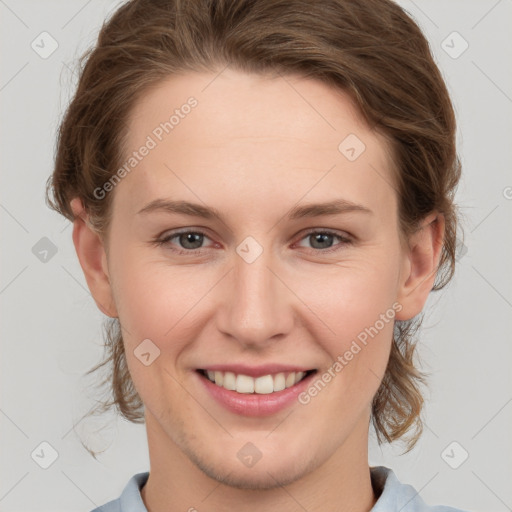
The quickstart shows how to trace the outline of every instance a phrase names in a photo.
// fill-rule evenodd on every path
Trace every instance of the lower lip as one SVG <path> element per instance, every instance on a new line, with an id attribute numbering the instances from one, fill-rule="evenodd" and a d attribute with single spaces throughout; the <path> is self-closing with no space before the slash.
<path id="1" fill-rule="evenodd" d="M 281 391 L 267 394 L 246 394 L 226 389 L 215 384 L 196 370 L 196 374 L 207 390 L 220 404 L 230 411 L 240 415 L 249 416 L 268 416 L 276 413 L 284 409 L 297 401 L 297 396 L 307 388 L 316 372 L 311 373 L 297 384 Z"/>

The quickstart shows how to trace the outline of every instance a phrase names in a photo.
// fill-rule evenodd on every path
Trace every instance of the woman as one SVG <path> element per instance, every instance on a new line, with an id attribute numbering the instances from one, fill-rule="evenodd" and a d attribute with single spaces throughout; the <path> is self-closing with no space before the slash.
<path id="1" fill-rule="evenodd" d="M 455 146 L 455 119 L 448 92 L 422 33 L 400 7 L 388 0 L 329 0 L 321 3 L 298 0 L 199 0 L 194 2 L 133 0 L 121 6 L 102 28 L 96 47 L 86 56 L 78 87 L 61 126 L 51 188 L 54 208 L 74 222 L 73 240 L 87 283 L 100 310 L 112 319 L 105 363 L 111 365 L 112 402 L 129 421 L 146 421 L 151 471 L 134 475 L 119 498 L 95 510 L 106 511 L 223 510 L 454 511 L 453 507 L 428 507 L 411 486 L 400 483 L 390 468 L 368 465 L 368 428 L 372 421 L 380 443 L 408 438 L 409 450 L 421 434 L 422 374 L 413 364 L 413 334 L 430 291 L 442 288 L 454 273 L 457 221 L 453 196 L 461 173 Z"/>

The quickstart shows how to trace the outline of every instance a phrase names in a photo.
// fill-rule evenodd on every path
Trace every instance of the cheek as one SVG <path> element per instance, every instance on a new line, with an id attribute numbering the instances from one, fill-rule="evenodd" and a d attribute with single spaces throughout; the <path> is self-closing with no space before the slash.
<path id="1" fill-rule="evenodd" d="M 329 301 L 331 314 L 322 314 L 322 320 L 335 332 L 325 335 L 325 328 L 321 337 L 319 328 L 315 337 L 316 341 L 329 356 L 326 366 L 319 371 L 317 377 L 303 395 L 301 403 L 307 404 L 314 401 L 312 411 L 319 417 L 327 415 L 332 425 L 350 430 L 350 424 L 370 409 L 373 398 L 379 387 L 386 370 L 393 336 L 395 309 L 393 299 L 388 289 L 377 290 L 373 281 L 371 288 L 359 282 L 358 286 L 352 287 L 350 297 L 344 296 L 337 301 Z M 322 395 L 318 400 L 314 397 Z"/>
<path id="2" fill-rule="evenodd" d="M 202 301 L 208 302 L 208 293 L 212 286 L 218 279 L 210 272 L 199 273 L 193 266 L 173 266 L 160 262 L 158 264 L 132 251 L 133 256 L 124 258 L 115 268 L 115 279 L 114 294 L 120 321 L 126 331 L 125 342 L 133 346 L 148 338 L 154 341 L 160 347 L 165 347 L 165 353 L 176 353 L 180 351 L 187 337 L 183 330 L 190 330 L 191 326 L 199 327 L 197 316 L 201 311 Z"/>
<path id="3" fill-rule="evenodd" d="M 180 267 L 174 268 L 137 257 L 136 251 L 131 251 L 132 256 L 123 258 L 115 268 L 114 280 L 115 298 L 120 322 L 123 327 L 123 338 L 128 368 L 136 388 L 146 407 L 158 418 L 167 413 L 171 403 L 167 403 L 167 397 L 172 397 L 172 408 L 185 409 L 191 406 L 179 382 L 183 378 L 181 363 L 183 355 L 193 349 L 196 332 L 200 330 L 204 320 L 197 317 L 201 310 L 198 304 L 211 287 L 212 279 L 200 280 L 194 277 L 194 268 Z M 148 351 L 151 362 L 145 366 L 141 354 Z M 147 338 L 153 342 L 148 345 Z M 143 350 L 138 347 L 150 347 Z"/>
<path id="4" fill-rule="evenodd" d="M 319 323 L 324 324 L 324 331 L 330 334 L 323 337 L 326 342 L 331 340 L 332 345 L 328 352 L 332 354 L 332 349 L 341 350 L 346 344 L 377 322 L 380 329 L 385 331 L 395 313 L 394 305 L 397 295 L 398 260 L 374 250 L 373 254 L 353 261 L 346 261 L 327 270 L 323 269 L 316 270 L 316 275 L 298 275 L 294 278 L 293 286 L 298 296 L 304 298 L 304 303 L 315 315 Z M 382 314 L 386 315 L 386 324 L 382 327 L 380 320 Z"/>
<path id="5" fill-rule="evenodd" d="M 330 362 L 328 367 L 322 369 L 318 377 L 330 391 L 324 392 L 321 382 L 311 390 L 313 396 L 321 390 L 325 400 L 331 402 L 334 418 L 340 406 L 346 409 L 358 408 L 361 413 L 363 407 L 369 406 L 385 372 L 392 342 L 395 317 L 401 306 L 396 302 L 398 271 L 398 260 L 396 254 L 374 251 L 371 256 L 350 262 L 346 261 L 328 274 L 322 275 L 313 281 L 302 281 L 302 288 L 298 292 L 299 296 L 308 298 L 306 302 L 317 318 L 308 325 L 309 330 L 314 333 L 315 340 L 329 356 Z"/>

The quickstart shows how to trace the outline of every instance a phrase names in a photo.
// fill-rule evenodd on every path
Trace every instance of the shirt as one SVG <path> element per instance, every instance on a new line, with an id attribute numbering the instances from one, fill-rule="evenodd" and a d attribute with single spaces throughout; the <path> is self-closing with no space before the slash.
<path id="1" fill-rule="evenodd" d="M 460 509 L 441 505 L 433 506 L 426 505 L 412 485 L 401 483 L 391 469 L 383 466 L 370 467 L 371 484 L 378 499 L 370 512 L 466 512 Z M 120 497 L 105 504 L 90 512 L 147 512 L 140 493 L 149 476 L 149 472 L 142 472 L 131 477 L 124 489 Z"/>

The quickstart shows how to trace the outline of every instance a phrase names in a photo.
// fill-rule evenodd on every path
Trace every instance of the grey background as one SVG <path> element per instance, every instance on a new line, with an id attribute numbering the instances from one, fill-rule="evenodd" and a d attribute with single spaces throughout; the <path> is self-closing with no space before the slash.
<path id="1" fill-rule="evenodd" d="M 2 185 L 0 189 L 2 256 L 0 283 L 1 330 L 0 477 L 0 511 L 87 511 L 118 496 L 132 474 L 150 469 L 144 427 L 106 416 L 99 421 L 79 421 L 94 403 L 95 392 L 82 374 L 102 357 L 102 317 L 89 293 L 71 241 L 71 224 L 49 210 L 44 203 L 44 184 L 51 171 L 57 125 L 76 82 L 75 60 L 95 39 L 99 25 L 119 3 L 105 0 L 54 1 L 0 0 L 2 58 L 0 84 Z M 408 10 L 424 29 L 452 94 L 459 121 L 459 151 L 465 168 L 458 195 L 466 236 L 455 279 L 446 290 L 430 295 L 419 350 L 426 370 L 431 371 L 430 388 L 424 413 L 426 431 L 414 451 L 400 457 L 401 446 L 378 448 L 373 435 L 370 444 L 370 463 L 391 466 L 402 481 L 414 485 L 428 504 L 440 503 L 480 512 L 512 510 L 512 440 L 510 433 L 512 406 L 510 322 L 512 310 L 512 277 L 510 273 L 512 193 L 511 155 L 512 93 L 511 0 L 404 0 L 399 3 Z M 39 41 L 44 30 L 58 42 L 58 49 L 44 59 L 30 45 Z M 96 447 L 106 449 L 97 462 L 81 447 L 79 435 Z M 52 452 L 40 442 L 47 441 L 59 456 L 46 470 L 37 464 Z M 47 237 L 56 248 L 42 260 Z M 460 464 L 465 451 L 470 455 L 456 470 L 451 467 Z M 464 47 L 464 39 L 470 47 L 455 59 Z M 196 505 L 208 509 L 208 500 Z"/>

